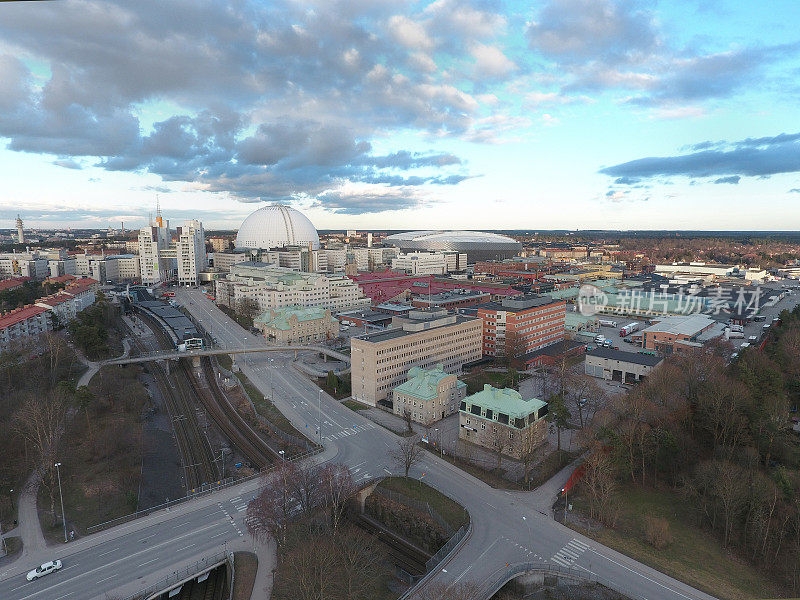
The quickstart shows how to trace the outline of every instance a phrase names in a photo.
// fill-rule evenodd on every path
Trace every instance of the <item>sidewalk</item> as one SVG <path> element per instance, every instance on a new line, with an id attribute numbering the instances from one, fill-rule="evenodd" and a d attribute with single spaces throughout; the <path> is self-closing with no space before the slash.
<path id="1" fill-rule="evenodd" d="M 37 508 L 37 497 L 41 479 L 39 472 L 35 471 L 25 483 L 19 497 L 18 506 L 18 527 L 14 530 L 23 543 L 22 551 L 14 562 L 18 562 L 47 549 L 47 544 L 41 529 Z"/>

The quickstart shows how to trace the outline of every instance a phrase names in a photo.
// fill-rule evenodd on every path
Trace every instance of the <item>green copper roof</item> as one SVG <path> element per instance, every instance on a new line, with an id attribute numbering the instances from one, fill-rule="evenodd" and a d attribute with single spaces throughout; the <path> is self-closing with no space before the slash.
<path id="1" fill-rule="evenodd" d="M 254 319 L 254 323 L 263 324 L 271 328 L 283 330 L 290 330 L 291 326 L 289 322 L 292 317 L 296 317 L 299 322 L 321 319 L 325 317 L 326 307 L 310 307 L 288 306 L 286 307 L 272 309 L 262 314 Z"/>
<path id="2" fill-rule="evenodd" d="M 483 390 L 465 398 L 466 408 L 468 413 L 471 406 L 476 405 L 484 409 L 490 409 L 496 413 L 505 413 L 511 418 L 523 418 L 545 406 L 547 402 L 534 398 L 524 400 L 519 392 L 510 388 L 499 389 L 485 383 Z"/>
<path id="3" fill-rule="evenodd" d="M 451 375 L 443 370 L 443 365 L 439 364 L 433 369 L 427 370 L 417 367 L 412 367 L 408 373 L 408 380 L 395 388 L 395 391 L 422 400 L 432 400 L 437 398 L 437 388 L 442 379 Z M 467 385 L 461 381 L 457 381 L 456 388 L 462 388 Z"/>

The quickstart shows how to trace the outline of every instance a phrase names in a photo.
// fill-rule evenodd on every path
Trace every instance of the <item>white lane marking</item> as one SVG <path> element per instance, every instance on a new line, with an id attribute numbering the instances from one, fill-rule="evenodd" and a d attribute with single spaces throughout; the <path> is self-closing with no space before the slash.
<path id="1" fill-rule="evenodd" d="M 138 565 L 138 567 L 142 567 L 153 563 L 158 561 L 160 559 L 153 559 L 153 560 L 146 562 L 142 564 Z"/>
<path id="2" fill-rule="evenodd" d="M 551 559 L 552 561 L 565 567 L 570 567 L 572 564 L 565 561 L 558 558 L 556 557 L 558 556 L 553 556 Z"/>
<path id="3" fill-rule="evenodd" d="M 179 551 L 185 550 L 194 546 L 196 545 L 194 544 L 190 544 L 186 546 L 179 549 Z"/>
<path id="4" fill-rule="evenodd" d="M 98 557 L 106 555 L 116 551 L 120 549 L 119 548 L 115 548 L 102 553 L 101 553 L 97 555 Z"/>
<path id="5" fill-rule="evenodd" d="M 116 575 L 112 575 L 97 582 L 97 584 L 99 584 L 105 581 L 107 581 L 116 577 L 117 577 Z"/>
<path id="6" fill-rule="evenodd" d="M 653 579 L 610 558 L 592 549 L 592 552 L 614 564 L 627 570 L 630 572 L 635 574 L 650 582 L 655 584 L 688 600 L 692 600 L 692 598 L 680 592 L 674 588 L 661 583 Z"/>
<path id="7" fill-rule="evenodd" d="M 75 593 L 74 591 L 72 592 L 70 592 L 64 595 L 60 596 L 54 600 L 60 600 L 63 598 L 65 598 Z"/>

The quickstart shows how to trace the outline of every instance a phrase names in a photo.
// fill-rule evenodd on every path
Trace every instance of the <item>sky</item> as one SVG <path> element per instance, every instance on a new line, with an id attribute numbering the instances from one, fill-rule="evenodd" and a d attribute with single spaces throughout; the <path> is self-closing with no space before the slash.
<path id="1" fill-rule="evenodd" d="M 141 227 L 157 203 L 175 226 L 188 217 L 202 220 L 206 228 L 236 228 L 248 213 L 271 202 L 291 205 L 305 213 L 319 229 L 621 229 L 800 230 L 800 3 L 795 0 L 744 2 L 740 0 L 544 0 L 520 2 L 493 0 L 274 0 L 135 0 L 58 0 L 54 2 L 0 2 L 0 228 L 11 227 L 18 212 L 28 227 Z"/>

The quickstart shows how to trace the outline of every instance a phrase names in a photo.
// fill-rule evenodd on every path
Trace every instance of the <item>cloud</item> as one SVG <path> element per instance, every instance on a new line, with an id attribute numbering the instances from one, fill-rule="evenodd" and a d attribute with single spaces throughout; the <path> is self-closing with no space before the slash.
<path id="1" fill-rule="evenodd" d="M 601 173 L 617 178 L 634 178 L 639 179 L 663 176 L 709 177 L 724 176 L 715 183 L 733 183 L 738 182 L 739 176 L 767 176 L 800 171 L 800 133 L 758 138 L 750 138 L 720 146 L 723 142 L 716 143 L 704 142 L 699 145 L 708 149 L 674 156 L 641 158 L 601 169 Z"/>
<path id="2" fill-rule="evenodd" d="M 668 120 L 676 119 L 697 118 L 706 116 L 706 111 L 702 107 L 692 106 L 682 106 L 678 107 L 664 107 L 655 109 L 652 114 L 652 118 Z"/>
<path id="3" fill-rule="evenodd" d="M 65 168 L 75 170 L 79 170 L 83 168 L 82 165 L 75 161 L 70 159 L 59 159 L 61 160 L 56 160 L 51 164 Z"/>
<path id="4" fill-rule="evenodd" d="M 476 44 L 471 48 L 470 52 L 475 60 L 475 72 L 479 77 L 498 78 L 504 78 L 518 67 L 514 62 L 507 58 L 503 52 L 495 46 L 480 44 Z"/>
<path id="5" fill-rule="evenodd" d="M 451 64 L 464 65 L 463 77 L 503 77 L 515 66 L 489 39 L 505 26 L 505 18 L 478 7 L 439 0 L 411 15 L 391 14 L 397 6 L 389 2 L 313 2 L 313 8 L 287 0 L 264 3 L 242 0 L 234 10 L 214 0 L 180 0 L 168 7 L 159 1 L 84 0 L 79 11 L 65 3 L 43 3 L 34 13 L 14 3 L 3 7 L 0 37 L 14 55 L 0 55 L 0 137 L 7 138 L 10 150 L 52 155 L 65 166 L 83 157 L 106 170 L 154 173 L 166 181 L 182 181 L 208 191 L 227 191 L 241 201 L 282 200 L 318 194 L 349 182 L 390 182 L 394 186 L 451 185 L 470 177 L 458 157 L 442 152 L 413 152 L 399 147 L 383 155 L 372 154 L 372 140 L 399 131 L 423 132 L 432 137 L 472 137 L 481 120 L 498 110 L 473 98 L 468 80 L 457 82 L 436 67 L 433 51 Z M 36 74 L 16 56 L 29 56 L 38 67 Z M 471 63 L 479 73 L 466 73 Z"/>
<path id="6" fill-rule="evenodd" d="M 800 188 L 794 188 L 789 190 L 789 193 L 800 193 Z"/>
<path id="7" fill-rule="evenodd" d="M 577 63 L 594 60 L 609 64 L 615 64 L 635 61 L 638 56 L 651 53 L 659 44 L 653 16 L 648 12 L 639 8 L 635 2 L 623 0 L 618 2 L 610 0 L 551 0 L 539 11 L 536 21 L 530 24 L 527 33 L 530 46 L 547 57 L 562 63 Z"/>
<path id="8" fill-rule="evenodd" d="M 738 184 L 741 178 L 741 177 L 737 175 L 735 176 L 730 176 L 719 178 L 713 181 L 714 184 L 734 184 L 734 185 Z"/>
<path id="9" fill-rule="evenodd" d="M 337 214 L 356 215 L 419 208 L 427 198 L 414 191 L 404 188 L 389 188 L 378 186 L 369 186 L 364 188 L 353 188 L 336 191 L 326 191 L 318 196 L 316 206 L 321 206 Z"/>

